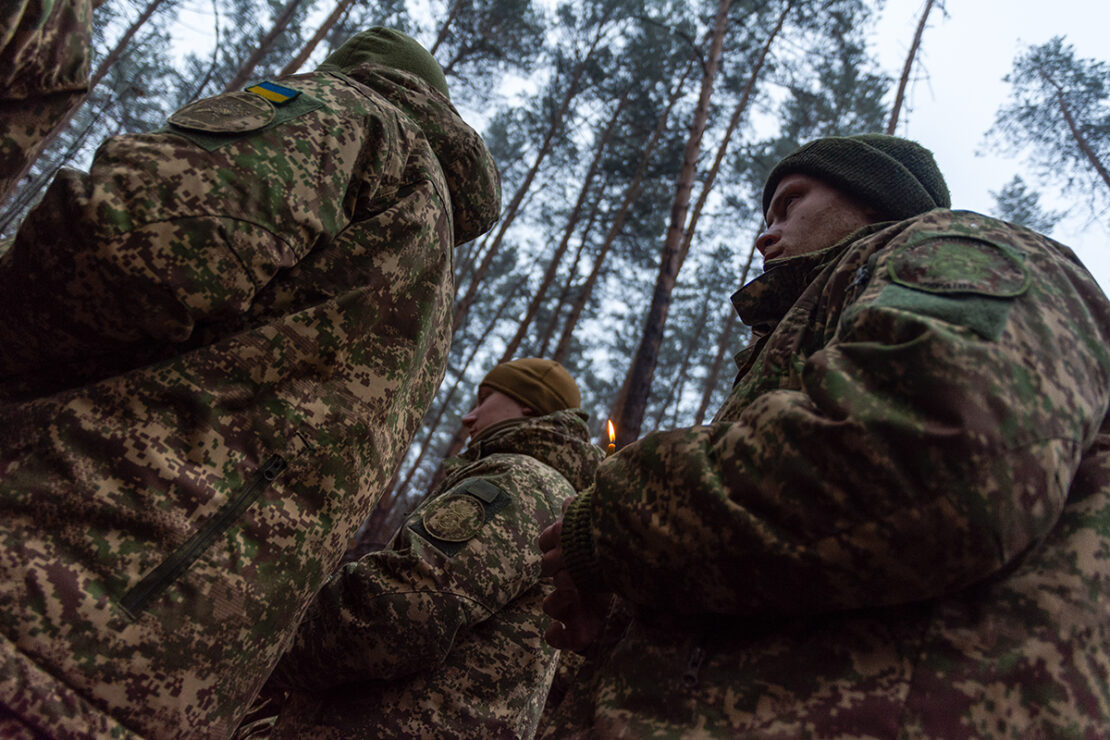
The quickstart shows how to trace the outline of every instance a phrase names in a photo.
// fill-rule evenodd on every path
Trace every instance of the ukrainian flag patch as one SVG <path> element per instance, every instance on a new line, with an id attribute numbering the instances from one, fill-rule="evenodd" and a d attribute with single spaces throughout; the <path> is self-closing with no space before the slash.
<path id="1" fill-rule="evenodd" d="M 300 93 L 299 91 L 283 86 L 273 82 L 265 81 L 246 88 L 246 91 L 260 96 L 276 104 L 283 104 L 297 97 Z"/>

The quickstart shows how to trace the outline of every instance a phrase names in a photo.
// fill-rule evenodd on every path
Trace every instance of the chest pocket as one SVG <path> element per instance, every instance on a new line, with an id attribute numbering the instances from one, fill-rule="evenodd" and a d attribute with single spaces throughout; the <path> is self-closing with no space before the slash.
<path id="1" fill-rule="evenodd" d="M 262 133 L 324 106 L 323 101 L 295 89 L 269 82 L 263 82 L 244 90 L 197 101 L 186 106 L 169 117 L 167 125 L 158 129 L 155 133 L 172 133 L 183 137 L 207 151 L 212 151 L 250 135 Z"/>

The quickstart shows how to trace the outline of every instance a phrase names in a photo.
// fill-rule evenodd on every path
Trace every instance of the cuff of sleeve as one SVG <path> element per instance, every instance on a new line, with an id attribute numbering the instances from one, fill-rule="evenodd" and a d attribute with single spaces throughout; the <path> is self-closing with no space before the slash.
<path id="1" fill-rule="evenodd" d="M 591 506 L 594 490 L 592 486 L 579 494 L 570 505 L 564 515 L 560 541 L 563 552 L 564 563 L 569 574 L 578 589 L 583 592 L 600 592 L 608 590 L 601 576 L 601 568 L 597 556 L 592 530 Z"/>

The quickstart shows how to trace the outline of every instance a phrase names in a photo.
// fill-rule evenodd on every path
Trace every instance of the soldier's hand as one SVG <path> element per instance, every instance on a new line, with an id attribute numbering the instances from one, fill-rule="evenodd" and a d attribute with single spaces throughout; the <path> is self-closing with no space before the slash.
<path id="1" fill-rule="evenodd" d="M 560 541 L 561 537 L 562 519 L 559 519 L 541 532 L 537 542 L 542 554 L 541 561 L 541 577 L 552 577 L 559 571 L 565 569 Z"/>
<path id="2" fill-rule="evenodd" d="M 543 602 L 543 611 L 555 620 L 545 632 L 545 640 L 555 648 L 582 652 L 592 644 L 599 634 L 604 621 L 607 598 L 603 595 L 581 595 L 564 565 L 561 537 L 562 520 L 560 519 L 541 532 L 538 542 L 542 554 L 541 575 L 552 577 L 555 588 Z"/>
<path id="3" fill-rule="evenodd" d="M 555 648 L 583 652 L 589 648 L 600 634 L 604 623 L 606 608 L 609 598 L 607 594 L 590 594 L 584 595 L 575 589 L 566 570 L 562 570 L 555 576 L 556 588 L 543 602 L 543 610 L 555 620 L 547 628 L 544 636 L 546 641 Z"/>

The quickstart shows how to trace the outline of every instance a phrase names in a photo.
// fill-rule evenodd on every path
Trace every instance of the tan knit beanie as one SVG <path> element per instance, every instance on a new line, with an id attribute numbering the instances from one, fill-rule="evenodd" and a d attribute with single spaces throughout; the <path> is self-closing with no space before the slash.
<path id="1" fill-rule="evenodd" d="M 545 415 L 562 409 L 577 408 L 581 402 L 580 392 L 573 378 L 561 364 L 552 360 L 537 358 L 523 358 L 496 365 L 485 377 L 480 384 L 501 392 L 540 414 Z"/>

